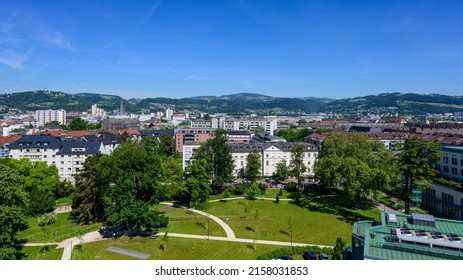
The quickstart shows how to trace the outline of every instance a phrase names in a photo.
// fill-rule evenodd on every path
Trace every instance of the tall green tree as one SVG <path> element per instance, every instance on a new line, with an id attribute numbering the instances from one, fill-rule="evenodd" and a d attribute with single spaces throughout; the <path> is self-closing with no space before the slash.
<path id="1" fill-rule="evenodd" d="M 199 159 L 191 162 L 188 166 L 186 170 L 186 180 L 182 195 L 184 199 L 188 202 L 190 207 L 198 209 L 204 209 L 207 201 L 212 190 L 210 186 L 207 170 L 208 163 L 203 159 Z"/>
<path id="2" fill-rule="evenodd" d="M 233 178 L 232 173 L 233 175 L 234 162 L 231 153 L 231 148 L 227 143 L 228 141 L 226 131 L 222 129 L 218 129 L 215 134 L 214 138 L 209 140 L 200 147 L 195 153 L 194 158 L 197 159 L 205 159 L 208 163 L 207 169 L 210 177 L 213 190 L 218 194 L 223 188 L 225 183 L 230 182 Z"/>
<path id="3" fill-rule="evenodd" d="M 6 165 L 0 164 L 0 259 L 5 260 L 11 260 L 20 258 L 20 254 L 14 244 L 18 243 L 17 237 L 17 233 L 27 228 L 26 210 L 27 208 L 27 196 L 22 187 L 24 179 L 16 170 Z"/>
<path id="4" fill-rule="evenodd" d="M 79 223 L 86 223 L 84 224 L 100 221 L 104 221 L 104 209 L 103 198 L 105 191 L 109 189 L 109 176 L 104 174 L 101 166 L 100 165 L 100 161 L 102 157 L 110 157 L 99 153 L 86 159 L 82 171 L 76 176 L 75 187 L 75 192 L 72 205 L 73 210 L 73 214 Z"/>
<path id="5" fill-rule="evenodd" d="M 409 215 L 412 195 L 412 190 L 416 188 L 416 183 L 419 181 L 426 181 L 430 180 L 440 172 L 433 166 L 442 158 L 441 145 L 435 142 L 428 142 L 422 139 L 416 138 L 410 138 L 405 140 L 403 149 L 399 157 L 400 169 L 403 175 L 405 182 L 402 193 L 402 198 L 404 201 L 405 209 L 405 213 Z"/>
<path id="6" fill-rule="evenodd" d="M 296 178 L 298 186 L 299 187 L 301 182 L 303 178 L 303 173 L 306 172 L 307 168 L 305 164 L 304 163 L 303 157 L 304 149 L 304 145 L 300 144 L 295 144 L 291 149 L 290 173 L 291 173 L 294 178 Z"/>
<path id="7" fill-rule="evenodd" d="M 286 180 L 288 178 L 289 174 L 288 166 L 287 165 L 285 160 L 282 160 L 282 161 L 278 163 L 276 167 L 276 171 L 275 176 L 277 180 L 282 181 Z"/>
<path id="8" fill-rule="evenodd" d="M 168 134 L 163 132 L 159 137 L 159 144 L 161 149 L 164 153 L 164 154 L 168 156 L 172 156 L 173 155 L 175 151 L 173 138 L 172 136 Z"/>
<path id="9" fill-rule="evenodd" d="M 396 187 L 399 180 L 399 172 L 397 162 L 390 151 L 385 148 L 384 144 L 379 141 L 371 140 L 367 135 L 355 133 L 351 134 L 339 133 L 331 133 L 326 138 L 322 144 L 315 166 L 315 176 L 324 187 L 331 188 L 342 187 L 346 195 L 345 197 L 358 207 L 367 207 L 369 198 L 374 197 L 379 190 L 383 190 L 389 187 Z"/>
<path id="10" fill-rule="evenodd" d="M 255 183 L 260 173 L 261 165 L 261 158 L 257 150 L 252 150 L 248 155 L 246 159 L 246 178 L 250 181 Z"/>

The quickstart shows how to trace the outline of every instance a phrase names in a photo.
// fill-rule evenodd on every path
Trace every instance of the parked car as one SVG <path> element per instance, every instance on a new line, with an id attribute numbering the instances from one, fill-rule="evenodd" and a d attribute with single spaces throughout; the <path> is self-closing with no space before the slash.
<path id="1" fill-rule="evenodd" d="M 279 257 L 278 256 L 277 260 L 293 260 L 293 257 L 292 257 L 288 255 L 284 255 Z"/>
<path id="2" fill-rule="evenodd" d="M 302 255 L 304 260 L 317 260 L 317 258 L 314 252 L 310 251 L 307 251 L 302 254 L 304 255 Z"/>
<path id="3" fill-rule="evenodd" d="M 329 260 L 329 258 L 327 254 L 326 253 L 322 253 L 320 254 L 319 255 L 319 260 Z"/>

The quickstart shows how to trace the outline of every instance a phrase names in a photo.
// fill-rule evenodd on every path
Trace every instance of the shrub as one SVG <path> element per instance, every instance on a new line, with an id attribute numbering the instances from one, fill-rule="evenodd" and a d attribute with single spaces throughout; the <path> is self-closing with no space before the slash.
<path id="1" fill-rule="evenodd" d="M 321 253 L 325 253 L 329 255 L 329 256 L 333 254 L 333 249 L 331 248 L 322 248 L 314 246 L 309 246 L 301 247 L 297 246 L 295 247 L 291 247 L 278 249 L 273 251 L 269 252 L 257 257 L 258 260 L 268 260 L 275 259 L 283 255 L 293 255 L 302 254 L 307 251 L 311 251 L 315 253 L 317 255 Z"/>
<path id="2" fill-rule="evenodd" d="M 38 225 L 41 226 L 45 226 L 50 225 L 56 222 L 57 218 L 55 214 L 53 213 L 49 213 L 42 215 L 37 218 L 38 220 Z"/>

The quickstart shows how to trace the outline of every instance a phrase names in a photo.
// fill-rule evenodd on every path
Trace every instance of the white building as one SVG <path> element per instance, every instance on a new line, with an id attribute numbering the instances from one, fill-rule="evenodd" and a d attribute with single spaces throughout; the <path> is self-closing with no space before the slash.
<path id="1" fill-rule="evenodd" d="M 173 112 L 174 111 L 170 109 L 166 109 L 165 116 L 166 120 L 170 121 L 172 118 Z"/>
<path id="2" fill-rule="evenodd" d="M 59 110 L 39 110 L 35 111 L 35 118 L 39 127 L 43 126 L 47 123 L 54 121 L 58 121 L 61 124 L 66 124 L 66 111 L 61 109 Z"/>
<path id="3" fill-rule="evenodd" d="M 77 174 L 83 167 L 86 158 L 99 152 L 105 153 L 103 144 L 99 141 L 62 141 L 55 137 L 48 135 L 34 135 L 30 136 L 25 136 L 9 145 L 9 158 L 18 159 L 27 158 L 33 163 L 41 161 L 47 163 L 47 165 L 54 165 L 57 167 L 59 175 L 62 180 L 68 180 L 72 182 L 74 180 L 73 176 Z"/>
<path id="4" fill-rule="evenodd" d="M 291 148 L 297 144 L 300 144 L 304 146 L 303 158 L 305 166 L 307 167 L 307 171 L 302 175 L 307 176 L 314 176 L 314 165 L 319 152 L 313 144 L 304 143 L 280 142 L 282 143 L 251 143 L 247 144 L 243 143 L 236 143 L 230 144 L 232 149 L 232 155 L 235 165 L 234 172 L 235 176 L 243 175 L 246 168 L 246 158 L 251 151 L 255 150 L 261 155 L 261 176 L 271 176 L 275 174 L 277 170 L 277 164 L 284 161 L 288 167 L 290 165 L 291 157 Z"/>
<path id="5" fill-rule="evenodd" d="M 463 181 L 463 146 L 452 146 L 442 146 L 442 152 L 443 156 L 442 157 L 438 167 L 441 175 L 443 177 L 455 180 L 460 182 Z"/>
<path id="6" fill-rule="evenodd" d="M 226 130 L 255 130 L 260 128 L 264 128 L 266 133 L 272 136 L 277 128 L 277 119 L 236 119 L 234 120 L 224 120 L 220 122 L 220 127 Z"/>
<path id="7" fill-rule="evenodd" d="M 246 160 L 249 153 L 254 150 L 258 152 L 261 158 L 261 176 L 271 176 L 275 174 L 277 169 L 277 164 L 283 161 L 288 166 L 290 165 L 291 157 L 291 149 L 294 145 L 299 144 L 304 146 L 303 158 L 307 171 L 302 175 L 307 176 L 314 176 L 314 166 L 318 153 L 315 145 L 305 143 L 294 143 L 286 142 L 284 143 L 230 143 L 232 156 L 234 163 L 234 175 L 237 176 L 243 175 L 246 168 Z M 191 160 L 194 151 L 201 146 L 197 144 L 187 144 L 183 146 L 183 168 L 184 170 Z"/>

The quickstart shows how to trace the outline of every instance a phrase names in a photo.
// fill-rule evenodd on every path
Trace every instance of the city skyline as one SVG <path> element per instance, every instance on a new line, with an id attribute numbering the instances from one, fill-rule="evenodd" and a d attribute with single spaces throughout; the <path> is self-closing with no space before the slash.
<path id="1" fill-rule="evenodd" d="M 250 92 L 279 97 L 327 97 L 336 99 L 394 92 L 436 93 L 450 95 L 462 95 L 460 77 L 463 72 L 463 27 L 458 13 L 463 4 L 457 1 L 434 2 L 416 1 L 395 2 L 343 1 L 204 1 L 200 2 L 180 1 L 144 1 L 115 5 L 109 1 L 89 1 L 69 2 L 24 0 L 0 4 L 0 92 L 5 93 L 18 92 L 45 88 L 70 93 L 88 92 L 116 95 L 126 98 L 169 97 L 179 98 L 208 95 L 218 96 L 242 92 Z"/>

